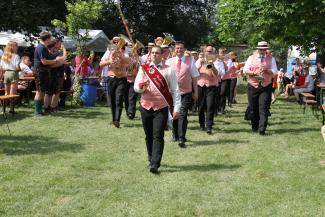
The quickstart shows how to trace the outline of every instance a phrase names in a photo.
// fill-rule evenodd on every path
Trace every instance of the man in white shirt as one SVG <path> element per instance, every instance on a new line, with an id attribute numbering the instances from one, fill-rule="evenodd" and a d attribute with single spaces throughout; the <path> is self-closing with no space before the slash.
<path id="1" fill-rule="evenodd" d="M 272 79 L 277 72 L 277 68 L 275 60 L 272 56 L 270 52 L 266 52 L 269 50 L 268 43 L 264 41 L 259 42 L 257 47 L 257 51 L 252 54 L 248 59 L 245 64 L 243 71 L 248 77 L 248 95 L 249 111 L 251 122 L 252 132 L 259 132 L 260 135 L 264 135 L 267 127 L 269 112 L 271 102 L 272 88 Z"/>
<path id="2" fill-rule="evenodd" d="M 173 141 L 178 141 L 180 147 L 185 148 L 187 125 L 188 124 L 187 115 L 192 103 L 192 97 L 195 102 L 198 98 L 198 93 L 197 80 L 200 75 L 197 68 L 196 68 L 194 60 L 191 56 L 187 57 L 184 56 L 185 48 L 185 44 L 181 41 L 177 41 L 175 47 L 176 57 L 171 58 L 166 60 L 166 64 L 170 66 L 176 73 L 177 80 L 181 95 L 181 102 L 180 117 L 176 120 L 174 120 L 173 125 Z"/>

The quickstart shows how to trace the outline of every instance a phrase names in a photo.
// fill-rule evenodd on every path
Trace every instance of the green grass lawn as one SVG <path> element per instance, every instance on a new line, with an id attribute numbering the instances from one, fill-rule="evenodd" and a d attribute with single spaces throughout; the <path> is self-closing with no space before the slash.
<path id="1" fill-rule="evenodd" d="M 325 216 L 325 167 L 319 164 L 319 160 L 325 159 L 325 146 L 320 133 L 321 121 L 316 119 L 310 111 L 303 115 L 302 110 L 296 103 L 279 99 L 272 107 L 272 116 L 269 121 L 268 136 L 263 137 L 250 132 L 250 127 L 243 117 L 246 106 L 246 95 L 238 95 L 239 104 L 228 110 L 227 116 L 217 116 L 214 134 L 210 136 L 199 130 L 197 114 L 190 114 L 187 149 L 180 149 L 177 144 L 170 141 L 172 131 L 167 131 L 165 137 L 165 147 L 160 176 L 148 173 L 144 134 L 138 112 L 134 121 L 129 121 L 123 112 L 120 130 L 109 124 L 111 120 L 110 109 L 103 107 L 71 109 L 45 118 L 34 118 L 32 108 L 17 108 L 18 116 L 9 119 L 13 137 L 9 136 L 2 118 L 0 128 L 0 216 L 54 216 L 67 216 L 150 217 L 159 216 L 163 217 L 218 216 L 305 216 L 309 217 Z"/>

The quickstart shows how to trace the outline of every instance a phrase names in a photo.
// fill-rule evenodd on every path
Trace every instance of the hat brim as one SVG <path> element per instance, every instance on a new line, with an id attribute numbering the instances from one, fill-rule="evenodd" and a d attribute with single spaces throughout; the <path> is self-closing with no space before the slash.
<path id="1" fill-rule="evenodd" d="M 257 46 L 259 47 L 256 47 L 256 49 L 266 49 L 264 50 L 269 49 L 268 45 L 266 48 L 265 46 L 261 47 Z"/>

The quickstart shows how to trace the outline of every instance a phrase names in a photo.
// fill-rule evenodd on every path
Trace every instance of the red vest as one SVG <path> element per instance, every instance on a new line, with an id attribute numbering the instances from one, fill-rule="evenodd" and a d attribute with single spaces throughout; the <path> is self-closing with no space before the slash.
<path id="1" fill-rule="evenodd" d="M 262 64 L 266 66 L 263 68 L 270 70 L 272 69 L 272 56 L 267 54 L 263 59 L 262 63 L 258 53 L 254 53 L 251 57 L 251 66 L 250 64 L 249 70 L 254 71 L 260 67 L 260 64 Z M 265 87 L 272 83 L 273 74 L 263 73 L 262 75 L 264 79 L 264 80 L 261 81 L 261 85 L 264 87 Z M 259 86 L 260 81 L 258 81 L 255 77 L 251 76 L 248 81 L 249 84 L 256 88 Z"/>

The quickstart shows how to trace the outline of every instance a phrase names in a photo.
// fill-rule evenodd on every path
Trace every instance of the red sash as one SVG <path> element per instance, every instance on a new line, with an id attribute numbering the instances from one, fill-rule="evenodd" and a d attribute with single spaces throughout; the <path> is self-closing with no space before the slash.
<path id="1" fill-rule="evenodd" d="M 163 97 L 168 104 L 170 109 L 174 108 L 173 107 L 173 101 L 171 93 L 169 92 L 169 88 L 167 83 L 164 77 L 160 72 L 155 66 L 151 66 L 151 68 L 149 64 L 145 64 L 141 66 L 143 70 L 147 76 L 156 88 Z"/>

